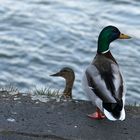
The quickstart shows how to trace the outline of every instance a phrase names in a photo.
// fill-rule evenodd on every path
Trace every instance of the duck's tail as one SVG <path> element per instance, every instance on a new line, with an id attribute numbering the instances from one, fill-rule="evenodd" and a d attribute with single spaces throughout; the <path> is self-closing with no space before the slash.
<path id="1" fill-rule="evenodd" d="M 116 102 L 118 103 L 103 103 L 104 113 L 108 119 L 113 121 L 118 120 L 124 120 L 125 118 L 125 112 L 123 102 L 122 100 L 118 101 Z"/>

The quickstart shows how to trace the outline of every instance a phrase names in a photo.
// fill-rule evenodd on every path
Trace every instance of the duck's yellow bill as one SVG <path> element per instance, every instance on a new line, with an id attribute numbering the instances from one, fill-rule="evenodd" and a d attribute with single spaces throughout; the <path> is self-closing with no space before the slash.
<path id="1" fill-rule="evenodd" d="M 122 33 L 121 33 L 119 37 L 119 39 L 130 39 L 131 37 Z"/>

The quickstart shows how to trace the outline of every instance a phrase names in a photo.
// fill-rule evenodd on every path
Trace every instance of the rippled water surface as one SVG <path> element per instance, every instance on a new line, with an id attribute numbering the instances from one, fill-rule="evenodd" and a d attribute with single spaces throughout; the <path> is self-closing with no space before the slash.
<path id="1" fill-rule="evenodd" d="M 12 83 L 20 89 L 26 91 L 33 89 L 36 85 L 39 88 L 47 86 L 56 89 L 63 89 L 64 84 L 64 80 L 60 78 L 53 78 L 48 75 L 56 72 L 65 66 L 70 66 L 76 71 L 76 79 L 73 92 L 74 98 L 85 99 L 86 97 L 83 92 L 81 85 L 81 79 L 82 73 L 85 68 L 92 60 L 96 53 L 96 47 L 98 35 L 102 28 L 110 24 L 118 27 L 121 31 L 134 37 L 130 40 L 117 40 L 111 44 L 111 49 L 112 53 L 118 62 L 123 72 L 126 81 L 127 91 L 127 103 L 133 103 L 135 102 L 140 103 L 140 34 L 140 0 L 65 0 L 21 0 L 23 1 L 15 0 L 0 0 L 0 84 L 5 85 Z"/>

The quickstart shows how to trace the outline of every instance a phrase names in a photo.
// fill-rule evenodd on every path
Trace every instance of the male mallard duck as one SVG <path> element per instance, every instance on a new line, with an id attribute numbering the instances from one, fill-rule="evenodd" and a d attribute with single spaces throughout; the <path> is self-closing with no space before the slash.
<path id="1" fill-rule="evenodd" d="M 66 84 L 65 88 L 63 92 L 63 94 L 61 98 L 66 99 L 72 99 L 72 92 L 73 84 L 75 79 L 75 75 L 73 70 L 71 68 L 65 67 L 58 72 L 50 76 L 58 76 L 62 77 L 66 80 Z"/>
<path id="2" fill-rule="evenodd" d="M 101 32 L 98 38 L 98 46 L 97 53 L 94 59 L 91 63 L 87 68 L 84 74 L 83 81 L 83 85 L 85 92 L 86 92 L 93 103 L 93 104 L 97 106 L 97 111 L 91 115 L 87 115 L 91 118 L 96 119 L 101 119 L 105 118 L 105 116 L 110 120 L 114 121 L 117 120 L 124 120 L 125 118 L 125 112 L 124 108 L 125 100 L 125 90 L 123 78 L 118 65 L 115 59 L 112 55 L 110 51 L 109 46 L 111 42 L 117 39 L 127 39 L 131 38 L 127 35 L 121 33 L 116 27 L 112 26 L 106 26 Z"/>

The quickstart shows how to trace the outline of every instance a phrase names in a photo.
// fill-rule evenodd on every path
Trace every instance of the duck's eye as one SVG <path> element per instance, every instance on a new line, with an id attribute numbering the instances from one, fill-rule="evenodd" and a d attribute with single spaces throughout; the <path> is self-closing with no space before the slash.
<path id="1" fill-rule="evenodd" d="M 113 30 L 114 33 L 118 33 L 118 30 Z"/>
<path id="2" fill-rule="evenodd" d="M 63 70 L 63 72 L 67 72 L 67 70 Z"/>
<path id="3" fill-rule="evenodd" d="M 112 31 L 115 33 L 117 33 L 117 30 Z"/>

